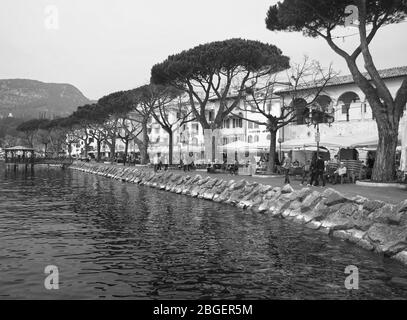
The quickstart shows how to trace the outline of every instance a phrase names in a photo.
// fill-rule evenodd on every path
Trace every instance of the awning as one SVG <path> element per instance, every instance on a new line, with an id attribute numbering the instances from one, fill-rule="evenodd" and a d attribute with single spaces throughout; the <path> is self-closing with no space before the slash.
<path id="1" fill-rule="evenodd" d="M 371 136 L 367 136 L 359 137 L 358 141 L 357 141 L 350 146 L 351 147 L 355 148 L 366 147 L 377 147 L 379 138 L 378 137 L 377 133 L 376 135 Z M 398 145 L 401 145 L 401 138 L 399 134 L 398 141 Z"/>
<path id="2" fill-rule="evenodd" d="M 228 144 L 224 145 L 218 146 L 218 149 L 222 150 L 231 151 L 243 151 L 241 152 L 248 151 L 258 151 L 263 149 L 260 147 L 255 143 L 249 143 L 242 141 L 235 141 L 237 142 L 232 142 Z"/>
<path id="3" fill-rule="evenodd" d="M 306 139 L 295 139 L 286 141 L 281 144 L 281 148 L 284 149 L 290 149 L 312 147 L 316 147 L 317 143 L 314 138 L 308 138 Z M 339 147 L 343 147 L 348 142 L 344 139 L 343 139 L 335 137 L 321 137 L 321 141 L 319 143 L 320 146 L 327 147 L 327 148 L 334 147 L 332 148 Z"/>
<path id="4" fill-rule="evenodd" d="M 378 138 L 377 134 L 368 136 L 364 135 L 338 136 L 321 136 L 321 141 L 320 139 L 319 145 L 327 148 L 353 148 L 372 147 L 376 147 L 378 144 Z M 309 147 L 316 147 L 317 145 L 313 136 L 312 138 L 302 139 L 294 139 L 286 141 L 281 144 L 282 149 L 290 149 Z M 401 144 L 399 136 L 399 145 Z"/>

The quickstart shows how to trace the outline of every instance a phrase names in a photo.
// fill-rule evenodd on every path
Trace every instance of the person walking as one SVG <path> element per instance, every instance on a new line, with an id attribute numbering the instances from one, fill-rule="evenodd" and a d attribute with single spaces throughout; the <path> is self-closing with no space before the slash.
<path id="1" fill-rule="evenodd" d="M 285 178 L 284 182 L 285 184 L 289 184 L 290 183 L 289 174 L 289 170 L 292 164 L 291 163 L 291 159 L 287 153 L 286 152 L 282 167 L 284 170 Z"/>

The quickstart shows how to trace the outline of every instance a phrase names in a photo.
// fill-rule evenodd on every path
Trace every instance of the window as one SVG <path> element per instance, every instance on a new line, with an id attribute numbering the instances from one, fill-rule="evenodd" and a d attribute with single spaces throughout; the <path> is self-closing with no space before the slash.
<path id="1" fill-rule="evenodd" d="M 259 142 L 259 136 L 257 135 L 254 136 L 254 140 L 255 144 L 257 142 Z"/>
<path id="2" fill-rule="evenodd" d="M 227 137 L 223 137 L 222 141 L 223 145 L 229 144 L 228 143 L 228 138 Z"/>
<path id="3" fill-rule="evenodd" d="M 271 135 L 269 133 L 266 138 L 267 140 L 271 140 Z"/>
<path id="4" fill-rule="evenodd" d="M 199 128 L 198 124 L 192 124 L 192 130 L 196 132 L 198 132 Z"/>
<path id="5" fill-rule="evenodd" d="M 252 143 L 253 142 L 253 138 L 250 134 L 247 139 L 248 144 L 249 143 Z"/>
<path id="6" fill-rule="evenodd" d="M 258 123 L 254 123 L 254 129 L 258 129 L 259 128 L 259 124 Z"/>
<path id="7" fill-rule="evenodd" d="M 236 128 L 236 119 L 233 119 L 232 122 L 233 123 L 232 127 L 235 128 Z"/>
<path id="8" fill-rule="evenodd" d="M 239 128 L 243 128 L 243 121 L 240 117 L 238 120 L 238 126 Z"/>
<path id="9" fill-rule="evenodd" d="M 248 124 L 248 129 L 253 129 L 253 122 L 249 121 Z"/>

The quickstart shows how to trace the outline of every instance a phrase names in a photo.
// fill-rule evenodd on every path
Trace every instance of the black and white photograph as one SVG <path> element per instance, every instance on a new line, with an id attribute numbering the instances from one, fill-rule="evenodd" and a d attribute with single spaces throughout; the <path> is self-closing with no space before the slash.
<path id="1" fill-rule="evenodd" d="M 139 319 L 182 319 L 218 316 L 257 318 L 256 302 L 298 300 L 407 300 L 407 0 L 171 0 L 0 0 L 0 300 L 120 300 L 145 301 L 147 316 Z"/>

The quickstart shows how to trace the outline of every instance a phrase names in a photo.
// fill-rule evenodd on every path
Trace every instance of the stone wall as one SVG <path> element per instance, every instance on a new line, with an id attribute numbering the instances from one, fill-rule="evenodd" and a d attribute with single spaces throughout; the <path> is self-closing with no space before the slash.
<path id="1" fill-rule="evenodd" d="M 367 250 L 373 250 L 407 264 L 407 199 L 396 205 L 389 204 L 378 200 L 372 200 L 359 196 L 348 198 L 330 187 L 322 192 L 314 191 L 310 188 L 295 190 L 289 185 L 278 187 L 256 183 L 250 183 L 245 180 L 223 180 L 215 177 L 187 176 L 168 171 L 155 173 L 149 170 L 132 167 L 123 167 L 111 165 L 88 163 L 75 163 L 69 168 L 120 180 L 151 187 L 176 193 L 232 205 L 258 213 L 268 214 L 272 216 L 287 219 L 310 228 L 355 244 Z"/>

